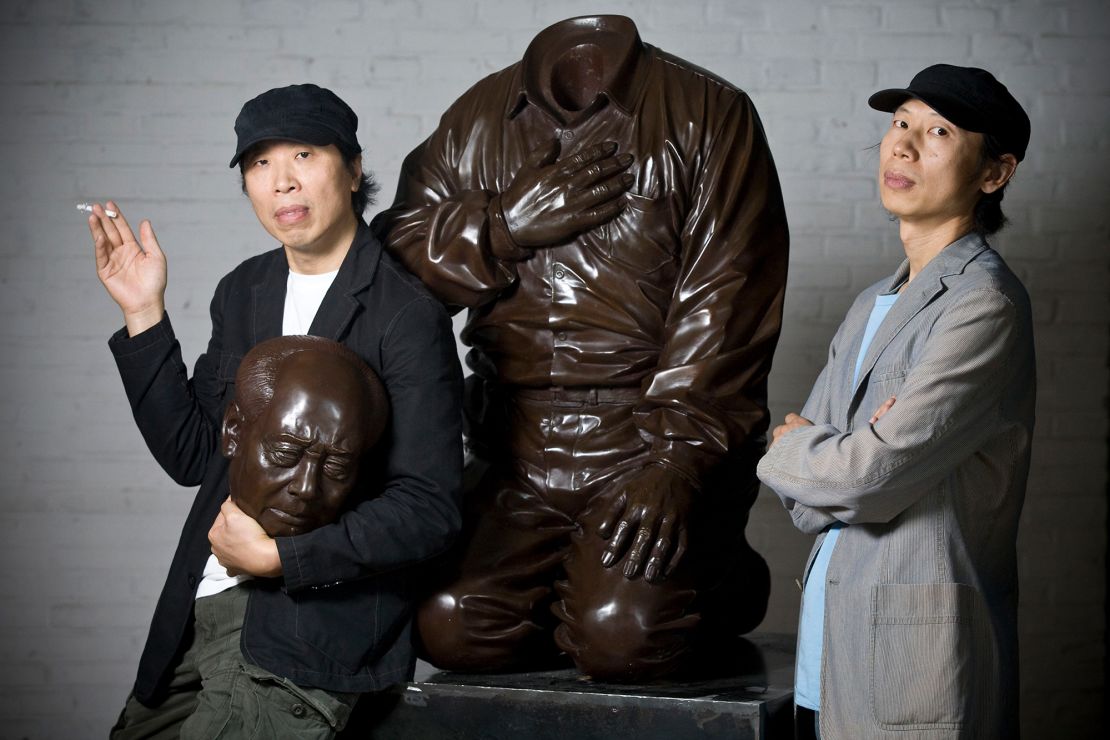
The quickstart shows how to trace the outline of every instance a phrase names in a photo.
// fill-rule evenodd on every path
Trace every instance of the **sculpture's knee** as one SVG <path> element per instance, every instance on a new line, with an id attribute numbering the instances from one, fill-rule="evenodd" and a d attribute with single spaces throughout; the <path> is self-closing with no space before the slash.
<path id="1" fill-rule="evenodd" d="M 419 605 L 416 614 L 416 625 L 423 659 L 442 669 L 464 672 L 484 672 L 508 669 L 535 655 L 529 648 L 543 629 L 530 618 L 529 611 L 509 595 L 476 594 L 461 586 L 437 593 Z"/>
<path id="2" fill-rule="evenodd" d="M 556 635 L 558 644 L 571 655 L 580 671 L 595 680 L 633 682 L 650 680 L 672 673 L 679 668 L 688 653 L 692 631 L 698 620 L 697 615 L 688 615 L 661 625 L 656 620 L 658 616 L 632 606 L 623 607 L 612 602 L 582 611 L 559 626 Z"/>
<path id="3" fill-rule="evenodd" d="M 421 657 L 440 668 L 454 670 L 464 670 L 450 663 L 467 654 L 466 637 L 462 628 L 461 614 L 457 600 L 451 592 L 447 591 L 435 595 L 422 603 L 416 609 L 415 622 L 419 641 Z"/>

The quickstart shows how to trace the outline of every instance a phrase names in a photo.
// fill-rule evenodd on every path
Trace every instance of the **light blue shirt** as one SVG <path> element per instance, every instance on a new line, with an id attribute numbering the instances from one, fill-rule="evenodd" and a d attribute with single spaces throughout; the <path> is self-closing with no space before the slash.
<path id="1" fill-rule="evenodd" d="M 841 529 L 846 525 L 837 523 L 831 525 L 814 560 L 804 588 L 801 619 L 796 660 L 795 704 L 818 712 L 820 708 L 820 676 L 823 650 L 825 593 L 828 566 Z M 866 353 L 875 334 L 898 297 L 897 293 L 877 296 L 865 329 L 856 361 L 852 384 L 854 389 Z"/>

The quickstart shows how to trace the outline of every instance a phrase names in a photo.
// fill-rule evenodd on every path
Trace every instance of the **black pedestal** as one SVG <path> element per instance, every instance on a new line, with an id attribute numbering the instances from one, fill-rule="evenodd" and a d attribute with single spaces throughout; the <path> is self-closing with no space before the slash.
<path id="1" fill-rule="evenodd" d="M 467 675 L 444 672 L 434 674 L 423 681 L 402 685 L 365 707 L 344 737 L 371 737 L 375 740 L 410 740 L 526 738 L 530 740 L 573 740 L 633 738 L 637 740 L 673 740 L 686 738 L 738 740 L 792 738 L 792 703 L 794 635 L 751 635 L 729 663 L 735 669 L 716 677 L 638 685 L 617 685 L 587 681 L 572 670 L 486 675 Z"/>

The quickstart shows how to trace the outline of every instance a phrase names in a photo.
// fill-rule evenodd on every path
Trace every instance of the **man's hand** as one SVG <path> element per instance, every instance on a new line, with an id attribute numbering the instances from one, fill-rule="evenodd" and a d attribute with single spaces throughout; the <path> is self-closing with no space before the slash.
<path id="1" fill-rule="evenodd" d="M 785 415 L 784 424 L 775 427 L 772 433 L 772 440 L 768 448 L 769 449 L 775 445 L 783 435 L 795 429 L 806 426 L 813 426 L 813 422 L 799 415 L 792 413 Z"/>
<path id="2" fill-rule="evenodd" d="M 141 247 L 122 212 L 114 202 L 108 201 L 107 206 L 118 213 L 117 218 L 109 218 L 100 204 L 94 204 L 92 213 L 88 219 L 88 226 L 93 239 L 97 273 L 112 298 L 122 309 L 129 334 L 133 337 L 161 321 L 164 310 L 164 297 L 167 281 L 167 269 L 166 260 L 149 221 L 145 220 L 140 224 Z"/>
<path id="3" fill-rule="evenodd" d="M 886 414 L 896 402 L 896 397 L 892 396 L 885 401 L 878 407 L 869 420 L 869 424 L 874 424 Z"/>
<path id="4" fill-rule="evenodd" d="M 277 577 L 282 575 L 282 566 L 276 543 L 253 518 L 244 513 L 229 497 L 222 505 L 208 536 L 214 554 L 231 576 L 244 574 L 262 577 Z"/>
<path id="5" fill-rule="evenodd" d="M 606 223 L 622 211 L 625 205 L 622 197 L 635 180 L 631 175 L 624 172 L 634 159 L 630 154 L 616 155 L 617 143 L 609 142 L 589 147 L 561 162 L 555 163 L 560 149 L 556 139 L 533 151 L 501 196 L 501 207 L 511 237 L 518 246 L 532 248 L 548 246 L 566 241 L 576 234 Z"/>
<path id="6" fill-rule="evenodd" d="M 661 465 L 650 464 L 630 475 L 615 482 L 621 489 L 598 529 L 598 534 L 609 542 L 602 557 L 602 565 L 607 568 L 625 559 L 623 575 L 630 579 L 636 577 L 645 561 L 644 576 L 647 581 L 656 582 L 671 574 L 682 558 L 687 548 L 688 515 L 693 495 L 693 487 L 687 480 Z"/>

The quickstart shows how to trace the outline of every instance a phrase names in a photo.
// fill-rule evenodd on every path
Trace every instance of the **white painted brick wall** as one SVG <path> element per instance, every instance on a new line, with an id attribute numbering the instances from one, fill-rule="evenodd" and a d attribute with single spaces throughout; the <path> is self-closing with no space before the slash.
<path id="1" fill-rule="evenodd" d="M 169 307 L 190 363 L 208 338 L 207 305 L 217 278 L 243 259 L 270 246 L 225 164 L 232 149 L 232 122 L 242 102 L 268 87 L 309 80 L 333 88 L 359 112 L 367 158 L 383 185 L 382 203 L 390 202 L 401 160 L 435 125 L 441 111 L 476 79 L 518 59 L 531 37 L 548 23 L 578 14 L 613 11 L 633 16 L 645 40 L 713 71 L 748 90 L 761 112 L 783 180 L 793 238 L 786 320 L 770 388 L 774 415 L 799 408 L 824 358 L 827 343 L 856 291 L 893 269 L 901 254 L 895 227 L 876 204 L 874 149 L 887 121 L 865 105 L 876 88 L 905 84 L 921 66 L 937 61 L 986 66 L 1004 80 L 1030 111 L 1034 131 L 1030 151 L 1005 203 L 1013 224 L 995 243 L 1025 281 L 1034 299 L 1041 386 L 1033 470 L 1020 539 L 1023 724 L 1027 737 L 1096 737 L 1102 726 L 1106 528 L 1110 201 L 1110 11 L 1105 0 L 687 0 L 531 2 L 527 0 L 287 0 L 5 0 L 0 21 L 0 159 L 0 200 L 8 213 L 0 233 L 0 329 L 1 527 L 0 632 L 0 738 L 103 737 L 130 685 L 149 617 L 192 493 L 174 486 L 154 464 L 135 430 L 105 342 L 121 317 L 96 280 L 79 200 L 115 196 L 133 216 L 153 219 L 170 261 Z M 811 539 L 794 531 L 775 499 L 765 493 L 752 511 L 751 539 L 772 564 L 774 590 L 765 629 L 793 632 L 797 613 L 797 578 Z"/>

